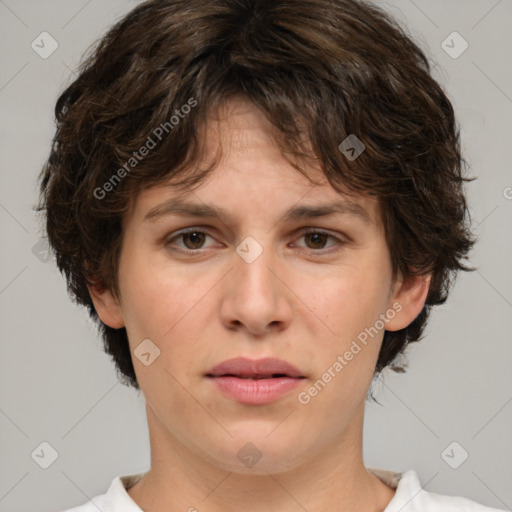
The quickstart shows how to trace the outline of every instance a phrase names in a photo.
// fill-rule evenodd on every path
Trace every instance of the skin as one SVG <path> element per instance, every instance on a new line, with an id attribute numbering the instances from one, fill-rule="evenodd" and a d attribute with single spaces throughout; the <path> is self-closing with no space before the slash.
<path id="1" fill-rule="evenodd" d="M 306 390 L 346 352 L 358 335 L 399 302 L 402 309 L 385 325 L 388 330 L 403 329 L 418 315 L 426 299 L 430 276 L 393 280 L 390 258 L 375 199 L 357 195 L 357 201 L 369 215 L 369 223 L 351 214 L 283 222 L 283 210 L 298 204 L 319 205 L 346 198 L 329 184 L 319 169 L 310 169 L 318 184 L 314 186 L 294 169 L 268 136 L 270 125 L 262 113 L 244 98 L 232 98 L 219 111 L 219 117 L 209 123 L 206 132 L 207 156 L 222 145 L 222 161 L 201 185 L 188 193 L 187 199 L 228 209 L 230 219 L 208 219 L 171 215 L 144 222 L 146 212 L 177 193 L 172 186 L 156 186 L 141 192 L 124 221 L 124 236 L 119 265 L 119 298 L 107 290 L 89 289 L 102 321 L 114 328 L 126 327 L 138 382 L 145 398 L 151 449 L 151 470 L 127 493 L 144 511 L 183 510 L 269 512 L 340 510 L 383 511 L 395 492 L 365 468 L 362 453 L 362 434 L 366 393 L 371 382 L 383 335 L 383 328 L 306 406 L 298 401 L 298 393 Z M 214 365 L 238 355 L 251 358 L 276 357 L 294 364 L 305 376 L 298 389 L 267 405 L 244 405 L 223 396 L 204 376 Z M 146 367 L 132 352 L 145 339 L 149 339 L 160 349 L 160 356 Z M 234 250 L 249 235 L 264 249 L 261 255 L 249 264 Z M 236 454 L 248 442 L 254 443 L 262 457 L 253 467 L 245 467 Z M 198 238 L 182 237 L 169 242 L 180 229 L 201 226 L 208 234 Z M 317 239 L 298 232 L 302 228 L 319 228 L 334 236 Z"/>

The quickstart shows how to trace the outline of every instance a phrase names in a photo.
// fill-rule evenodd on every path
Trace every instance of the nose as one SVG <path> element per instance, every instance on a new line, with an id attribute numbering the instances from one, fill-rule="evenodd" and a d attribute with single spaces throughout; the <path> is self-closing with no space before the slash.
<path id="1" fill-rule="evenodd" d="M 292 303 L 294 296 L 286 284 L 286 268 L 270 248 L 265 248 L 253 239 L 252 244 L 239 246 L 239 250 L 234 256 L 234 267 L 227 276 L 227 284 L 223 291 L 222 304 L 220 312 L 223 324 L 230 330 L 245 330 L 254 337 L 261 337 L 274 331 L 284 330 L 291 322 L 293 315 Z"/>

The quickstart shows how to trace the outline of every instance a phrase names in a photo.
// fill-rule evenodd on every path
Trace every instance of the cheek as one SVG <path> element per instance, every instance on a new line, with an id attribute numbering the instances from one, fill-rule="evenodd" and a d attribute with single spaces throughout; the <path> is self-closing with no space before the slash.
<path id="1" fill-rule="evenodd" d="M 373 375 L 384 332 L 373 328 L 380 314 L 384 312 L 386 305 L 382 291 L 382 284 L 378 282 L 375 275 L 363 275 L 356 273 L 352 276 L 337 280 L 332 280 L 310 297 L 316 305 L 316 312 L 328 328 L 322 330 L 308 356 L 308 360 L 313 361 L 316 372 L 315 379 L 321 380 L 316 387 L 320 390 L 323 398 L 317 401 L 318 407 L 323 402 L 335 402 L 348 407 L 358 402 L 364 395 Z"/>
<path id="2" fill-rule="evenodd" d="M 363 395 L 373 375 L 383 336 L 383 329 L 375 329 L 376 322 L 387 307 L 388 268 L 378 265 L 371 265 L 367 261 L 362 266 L 346 268 L 335 273 L 315 287 L 308 287 L 316 291 L 309 294 L 308 300 L 313 304 L 315 313 L 323 322 L 322 327 L 318 328 L 315 344 L 309 351 L 308 360 L 312 361 L 317 373 L 316 377 L 322 380 L 331 382 L 322 393 L 325 401 L 346 401 L 350 395 L 356 398 Z M 307 293 L 308 286 L 304 286 L 303 293 Z"/>
<path id="3" fill-rule="evenodd" d="M 119 271 L 119 281 L 122 299 L 121 306 L 129 337 L 131 343 L 136 343 L 136 340 L 146 338 L 159 340 L 164 332 L 172 328 L 174 317 L 179 316 L 187 301 L 185 295 L 189 288 L 177 278 L 170 279 L 170 270 L 166 269 L 149 254 L 145 254 L 137 250 L 136 244 L 127 241 L 120 260 Z"/>
<path id="4" fill-rule="evenodd" d="M 377 272 L 365 271 L 354 269 L 344 270 L 315 287 L 315 292 L 309 294 L 308 300 L 314 305 L 314 310 L 334 332 L 345 338 L 349 335 L 357 334 L 357 331 L 373 324 L 380 313 L 384 311 L 388 299 L 386 291 L 386 276 Z"/>
<path id="5" fill-rule="evenodd" d="M 130 272 L 125 274 L 122 308 L 129 340 L 132 351 L 143 339 L 150 339 L 160 350 L 160 363 L 172 372 L 180 368 L 192 370 L 206 353 L 200 342 L 204 337 L 201 333 L 205 326 L 213 325 L 215 309 L 215 286 L 218 282 L 218 275 L 206 275 L 191 277 L 166 264 L 158 264 L 154 260 L 152 265 L 132 261 L 129 268 Z"/>

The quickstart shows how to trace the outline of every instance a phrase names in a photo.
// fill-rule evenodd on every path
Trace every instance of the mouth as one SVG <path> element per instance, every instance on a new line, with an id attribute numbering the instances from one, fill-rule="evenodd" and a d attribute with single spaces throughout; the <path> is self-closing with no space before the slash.
<path id="1" fill-rule="evenodd" d="M 242 357 L 232 358 L 217 365 L 205 375 L 212 378 L 219 377 L 234 377 L 242 379 L 252 379 L 257 380 L 266 379 L 289 378 L 305 378 L 305 375 L 294 366 L 286 361 L 274 358 L 251 359 Z"/>
<path id="2" fill-rule="evenodd" d="M 268 379 L 289 378 L 294 378 L 301 379 L 306 377 L 301 376 L 297 377 L 292 377 L 286 374 L 278 374 L 256 375 L 247 375 L 231 374 L 227 373 L 227 374 L 218 375 L 210 374 L 206 374 L 207 377 L 215 378 L 222 377 L 232 377 L 247 380 L 257 380 Z"/>
<path id="3" fill-rule="evenodd" d="M 246 405 L 261 405 L 271 403 L 288 394 L 299 385 L 302 380 L 308 378 L 295 367 L 286 361 L 270 358 L 255 360 L 244 358 L 236 358 L 224 362 L 216 366 L 205 375 L 225 397 Z"/>

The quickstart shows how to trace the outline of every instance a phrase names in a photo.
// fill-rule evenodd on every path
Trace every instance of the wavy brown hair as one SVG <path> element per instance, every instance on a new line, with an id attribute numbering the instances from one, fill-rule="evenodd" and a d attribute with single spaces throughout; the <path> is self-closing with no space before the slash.
<path id="1" fill-rule="evenodd" d="M 307 177 L 308 162 L 318 163 L 331 185 L 344 193 L 368 194 L 378 199 L 395 277 L 400 270 L 405 276 L 432 274 L 426 305 L 414 321 L 402 331 L 386 331 L 374 374 L 389 366 L 396 371 L 405 371 L 398 358 L 408 344 L 420 340 L 432 306 L 445 302 L 457 270 L 471 270 L 464 262 L 474 242 L 469 226 L 469 214 L 463 190 L 465 161 L 461 155 L 459 133 L 452 106 L 443 89 L 432 76 L 428 58 L 395 19 L 371 3 L 352 0 L 152 0 L 140 4 L 114 25 L 82 61 L 76 78 L 61 94 L 55 106 L 56 132 L 48 159 L 41 173 L 39 211 L 45 211 L 47 237 L 73 300 L 86 307 L 100 329 L 106 352 L 113 357 L 122 383 L 138 388 L 125 328 L 113 329 L 100 321 L 89 294 L 87 284 L 109 289 L 119 296 L 117 273 L 122 237 L 122 221 L 141 189 L 171 181 L 181 191 L 197 186 L 217 164 L 199 169 L 204 140 L 198 134 L 211 112 L 232 96 L 242 94 L 262 110 L 273 126 L 273 138 L 296 169 Z M 350 134 L 355 134 L 367 148 L 356 160 L 349 160 L 337 147 Z M 133 160 L 135 152 L 148 143 L 148 136 L 156 143 L 144 158 Z M 165 135 L 156 141 L 155 128 L 166 126 Z M 168 121 L 179 115 L 179 123 Z"/>

